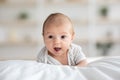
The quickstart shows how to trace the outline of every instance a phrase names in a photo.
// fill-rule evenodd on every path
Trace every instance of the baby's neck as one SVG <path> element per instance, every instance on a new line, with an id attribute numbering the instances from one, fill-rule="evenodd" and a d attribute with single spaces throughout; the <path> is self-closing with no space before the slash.
<path id="1" fill-rule="evenodd" d="M 68 65 L 68 53 L 64 53 L 63 55 L 55 56 L 48 53 L 48 55 L 49 55 L 58 61 L 63 65 Z"/>
<path id="2" fill-rule="evenodd" d="M 52 57 L 59 61 L 62 65 L 68 65 L 68 54 L 67 53 L 65 54 L 60 56 L 54 57 Z"/>

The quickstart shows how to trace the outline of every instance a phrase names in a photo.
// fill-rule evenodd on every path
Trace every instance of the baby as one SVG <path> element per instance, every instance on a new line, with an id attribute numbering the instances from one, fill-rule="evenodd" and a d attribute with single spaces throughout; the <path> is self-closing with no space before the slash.
<path id="1" fill-rule="evenodd" d="M 72 42 L 74 38 L 74 33 L 75 35 L 73 27 L 72 22 L 69 17 L 68 17 L 65 15 L 61 13 L 54 13 L 50 15 L 49 15 L 47 19 L 45 21 L 43 25 L 43 32 L 42 34 L 44 39 L 45 47 L 43 47 L 38 55 L 37 60 L 38 62 L 50 64 L 61 65 L 79 66 L 85 66 L 87 63 L 86 58 L 82 51 L 80 46 L 77 45 L 72 43 Z"/>

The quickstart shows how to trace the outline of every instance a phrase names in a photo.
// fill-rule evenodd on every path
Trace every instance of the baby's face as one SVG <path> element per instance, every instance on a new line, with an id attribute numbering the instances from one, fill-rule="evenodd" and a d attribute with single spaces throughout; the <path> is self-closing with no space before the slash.
<path id="1" fill-rule="evenodd" d="M 46 28 L 45 26 L 44 32 L 44 36 L 43 34 L 44 40 L 44 44 L 45 42 L 46 47 L 48 50 L 50 55 L 55 56 L 53 57 L 58 56 L 68 53 L 67 52 L 73 39 L 74 34 L 72 32 L 71 28 L 71 24 L 64 24 L 57 26 L 56 26 L 52 24 L 48 25 Z"/>

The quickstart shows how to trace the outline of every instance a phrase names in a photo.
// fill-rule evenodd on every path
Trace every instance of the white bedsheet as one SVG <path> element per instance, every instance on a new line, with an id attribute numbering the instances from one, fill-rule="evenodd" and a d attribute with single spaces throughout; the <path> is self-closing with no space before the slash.
<path id="1" fill-rule="evenodd" d="M 111 58 L 105 58 L 89 63 L 87 67 L 79 67 L 71 66 L 73 67 L 67 66 L 51 65 L 48 64 L 38 63 L 36 61 L 20 60 L 12 60 L 4 61 L 0 61 L 0 80 L 120 80 L 120 57 L 113 57 Z"/>

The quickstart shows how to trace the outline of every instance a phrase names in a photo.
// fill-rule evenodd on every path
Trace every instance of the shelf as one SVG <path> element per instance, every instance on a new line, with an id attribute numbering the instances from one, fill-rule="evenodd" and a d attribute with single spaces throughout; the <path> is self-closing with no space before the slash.
<path id="1" fill-rule="evenodd" d="M 76 24 L 77 25 L 88 26 L 88 21 L 89 20 L 85 19 L 80 20 L 76 19 L 71 20 L 73 21 L 73 25 Z"/>
<path id="2" fill-rule="evenodd" d="M 40 44 L 37 42 L 3 42 L 5 43 L 0 43 L 0 47 L 5 47 L 18 46 L 16 47 L 25 46 L 38 46 Z"/>
<path id="3" fill-rule="evenodd" d="M 5 0 L 1 2 L 0 3 L 0 7 L 3 7 L 1 6 L 6 7 L 12 7 L 16 8 L 21 7 L 35 7 L 37 5 L 37 1 L 35 0 Z"/>
<path id="4" fill-rule="evenodd" d="M 118 5 L 116 4 L 120 5 L 120 0 L 97 0 L 97 4 L 104 5 L 102 4 L 106 5 L 104 4 L 109 5 Z"/>
<path id="5" fill-rule="evenodd" d="M 96 40 L 96 42 L 101 43 L 106 43 L 111 42 L 115 44 L 115 43 L 119 44 L 120 42 L 120 37 L 119 39 L 115 39 L 113 38 L 109 40 L 105 38 L 100 38 Z"/>
<path id="6" fill-rule="evenodd" d="M 102 18 L 98 18 L 96 23 L 100 25 L 120 25 L 120 19 L 115 19 L 111 20 L 113 19 Z"/>
<path id="7" fill-rule="evenodd" d="M 67 5 L 65 4 L 71 5 L 69 4 L 73 5 L 72 4 L 78 5 L 76 4 L 81 5 L 87 5 L 88 4 L 88 0 L 65 0 L 67 1 L 54 0 L 55 1 L 46 0 L 45 3 L 47 6 L 51 5 L 49 6 L 53 5 L 56 6 L 61 5 L 59 6 L 63 5 Z"/>
<path id="8" fill-rule="evenodd" d="M 89 44 L 89 40 L 87 39 L 74 39 L 73 42 L 74 43 L 82 45 L 88 45 Z"/>
<path id="9" fill-rule="evenodd" d="M 23 27 L 21 26 L 26 27 L 36 27 L 37 25 L 37 21 L 29 20 L 11 20 L 13 21 L 7 20 L 2 21 L 4 20 L 0 20 L 0 25 L 4 27 L 8 27 L 6 26 L 11 27 L 11 26 L 14 27 L 20 27 L 18 26 Z"/>

